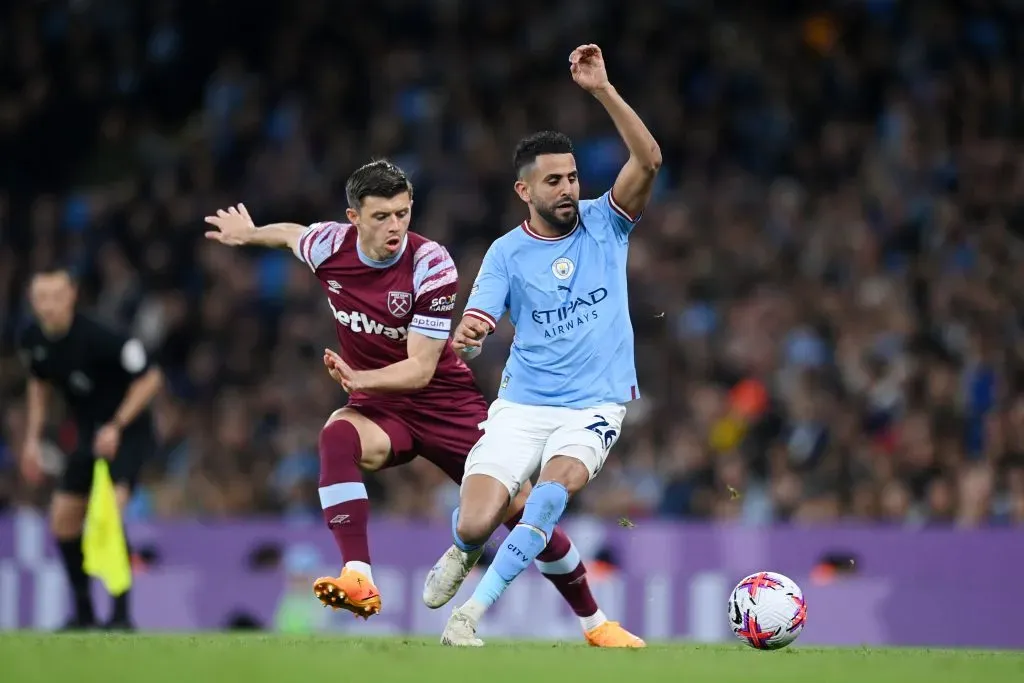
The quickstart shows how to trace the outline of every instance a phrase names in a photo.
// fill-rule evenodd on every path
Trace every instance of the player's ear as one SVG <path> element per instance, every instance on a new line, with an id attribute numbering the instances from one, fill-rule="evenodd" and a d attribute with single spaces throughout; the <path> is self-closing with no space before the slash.
<path id="1" fill-rule="evenodd" d="M 77 301 L 78 291 L 78 284 L 76 279 L 68 274 L 67 284 L 69 296 L 72 302 Z"/>
<path id="2" fill-rule="evenodd" d="M 521 180 L 517 180 L 514 185 L 514 189 L 521 200 L 528 204 L 531 202 L 529 187 L 525 181 Z"/>
<path id="3" fill-rule="evenodd" d="M 359 223 L 359 213 L 353 208 L 350 207 L 346 209 L 346 216 L 350 224 L 358 227 Z"/>

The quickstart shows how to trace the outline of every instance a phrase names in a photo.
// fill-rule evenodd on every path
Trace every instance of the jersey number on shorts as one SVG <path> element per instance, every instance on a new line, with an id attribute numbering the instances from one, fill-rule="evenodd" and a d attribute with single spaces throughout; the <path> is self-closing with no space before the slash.
<path id="1" fill-rule="evenodd" d="M 607 429 L 610 425 L 608 421 L 601 415 L 593 415 L 598 421 L 585 427 L 586 429 L 594 432 L 603 439 L 604 446 L 605 450 L 609 450 L 616 440 L 617 432 L 615 429 Z"/>

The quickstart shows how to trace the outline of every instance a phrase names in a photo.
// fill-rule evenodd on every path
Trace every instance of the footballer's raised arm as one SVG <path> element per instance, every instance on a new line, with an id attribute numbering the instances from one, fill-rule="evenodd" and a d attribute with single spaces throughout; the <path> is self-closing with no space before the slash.
<path id="1" fill-rule="evenodd" d="M 610 199 L 613 209 L 635 224 L 652 196 L 655 178 L 662 164 L 662 154 L 658 144 L 640 117 L 609 82 L 601 50 L 597 45 L 585 45 L 574 50 L 570 57 L 570 70 L 574 81 L 594 96 L 605 108 L 629 151 L 629 157 L 619 174 L 612 189 Z"/>
<path id="2" fill-rule="evenodd" d="M 215 215 L 206 217 L 205 221 L 217 229 L 205 233 L 206 238 L 231 246 L 256 246 L 285 249 L 289 249 L 315 272 L 325 261 L 338 251 L 350 225 L 330 221 L 314 223 L 308 226 L 286 222 L 256 226 L 242 203 L 226 210 L 219 210 Z"/>
<path id="3" fill-rule="evenodd" d="M 299 242 L 307 228 L 301 225 L 292 223 L 276 223 L 257 227 L 253 221 L 243 203 L 225 210 L 218 210 L 215 215 L 207 216 L 204 221 L 217 229 L 205 233 L 206 238 L 231 246 L 260 246 L 274 248 L 288 248 L 299 256 Z"/>

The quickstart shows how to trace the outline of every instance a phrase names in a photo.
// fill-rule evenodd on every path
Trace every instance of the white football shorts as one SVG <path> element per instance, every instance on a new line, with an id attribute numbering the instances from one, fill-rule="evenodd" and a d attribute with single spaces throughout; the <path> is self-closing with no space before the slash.
<path id="1" fill-rule="evenodd" d="M 563 455 L 576 458 L 587 467 L 591 479 L 600 471 L 619 436 L 626 411 L 626 405 L 614 403 L 583 409 L 518 404 L 498 398 L 489 407 L 487 420 L 479 426 L 485 433 L 470 451 L 465 468 L 465 476 L 480 474 L 495 478 L 504 484 L 513 498 L 524 484 L 555 455 Z"/>

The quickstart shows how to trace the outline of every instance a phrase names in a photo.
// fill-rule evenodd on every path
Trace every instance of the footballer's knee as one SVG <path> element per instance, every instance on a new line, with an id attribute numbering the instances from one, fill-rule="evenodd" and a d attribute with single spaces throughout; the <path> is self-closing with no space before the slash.
<path id="1" fill-rule="evenodd" d="M 335 411 L 329 418 L 321 433 L 321 441 L 340 438 L 346 441 L 358 467 L 365 472 L 377 471 L 385 466 L 391 452 L 390 439 L 385 431 L 370 419 L 351 408 L 346 407 Z M 344 421 L 344 426 L 337 425 Z"/>
<path id="2" fill-rule="evenodd" d="M 62 492 L 57 492 L 53 497 L 50 508 L 50 523 L 53 534 L 59 540 L 73 539 L 82 533 L 87 505 L 87 498 Z"/>
<path id="3" fill-rule="evenodd" d="M 590 480 L 591 474 L 586 464 L 580 459 L 572 455 L 563 455 L 559 454 L 551 458 L 541 471 L 538 483 L 550 481 L 559 483 L 564 487 L 570 496 L 582 489 Z"/>
<path id="4" fill-rule="evenodd" d="M 466 477 L 462 486 L 456 532 L 461 539 L 469 544 L 479 545 L 486 542 L 504 519 L 509 506 L 509 491 L 502 482 L 490 476 L 477 474 Z"/>
<path id="5" fill-rule="evenodd" d="M 484 545 L 501 522 L 501 514 L 488 514 L 478 515 L 468 514 L 461 509 L 456 527 L 456 533 L 465 543 L 473 545 Z"/>

